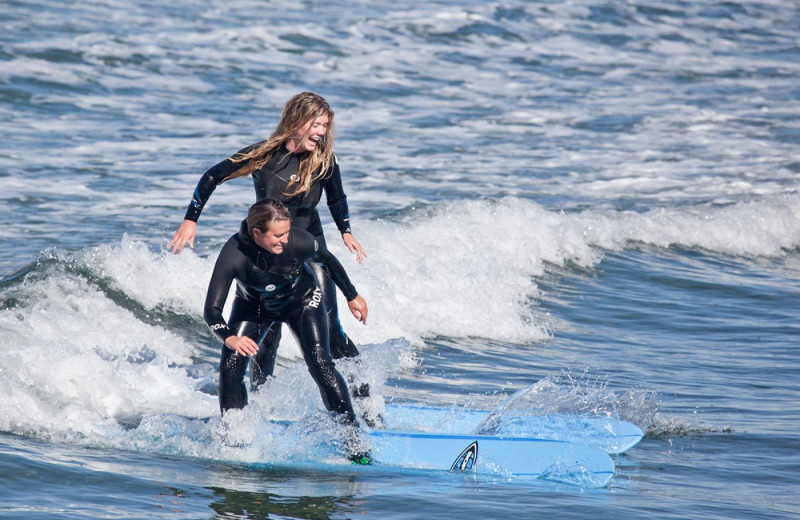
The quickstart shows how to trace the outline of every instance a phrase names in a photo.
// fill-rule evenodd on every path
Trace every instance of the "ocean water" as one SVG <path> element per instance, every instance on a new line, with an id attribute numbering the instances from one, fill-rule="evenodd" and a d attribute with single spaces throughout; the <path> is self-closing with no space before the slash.
<path id="1" fill-rule="evenodd" d="M 475 1 L 185 1 L 162 2 L 107 0 L 73 3 L 36 0 L 0 2 L 0 517 L 12 519 L 164 518 L 168 519 L 517 518 L 800 519 L 800 189 L 800 4 L 790 0 L 734 1 Z M 196 247 L 175 257 L 165 250 L 203 170 L 271 132 L 288 97 L 305 89 L 322 94 L 335 109 L 336 144 L 356 235 L 369 255 L 361 266 L 345 251 L 323 205 L 327 239 L 371 308 L 366 327 L 343 315 L 343 325 L 364 352 L 360 364 L 338 363 L 343 372 L 372 382 L 376 401 L 490 409 L 520 391 L 533 411 L 612 415 L 633 422 L 647 432 L 640 445 L 615 458 L 617 473 L 606 488 L 496 476 L 350 467 L 319 447 L 337 437 L 291 339 L 282 344 L 277 374 L 243 411 L 220 420 L 215 392 L 219 347 L 202 322 L 202 302 L 216 255 L 255 198 L 248 179 L 220 186 L 200 219 Z M 291 436 L 270 435 L 270 416 L 300 418 Z M 316 457 L 326 464 L 297 464 Z"/>

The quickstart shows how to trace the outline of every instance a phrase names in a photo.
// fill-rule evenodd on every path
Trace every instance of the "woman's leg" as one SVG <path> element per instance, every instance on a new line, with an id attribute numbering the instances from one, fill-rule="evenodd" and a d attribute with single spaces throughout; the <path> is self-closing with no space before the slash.
<path id="1" fill-rule="evenodd" d="M 248 403 L 247 390 L 244 381 L 244 376 L 248 362 L 248 358 L 241 355 L 223 344 L 221 350 L 219 374 L 219 398 L 220 410 L 223 415 L 227 410 L 243 408 Z M 243 335 L 239 333 L 256 326 L 251 322 L 239 322 L 231 325 L 237 326 L 232 330 L 237 330 L 237 335 Z"/>
<path id="2" fill-rule="evenodd" d="M 250 374 L 251 390 L 256 391 L 268 378 L 273 375 L 281 333 L 281 322 L 273 322 L 260 336 L 256 341 L 259 345 L 259 349 L 255 356 L 252 357 L 250 363 Z"/>
<path id="3" fill-rule="evenodd" d="M 248 402 L 247 390 L 244 381 L 244 375 L 249 362 L 251 362 L 251 382 L 253 378 L 253 371 L 258 370 L 257 380 L 263 381 L 272 373 L 278 342 L 269 335 L 269 331 L 276 327 L 270 327 L 271 322 L 260 319 L 257 308 L 239 299 L 234 301 L 229 322 L 230 328 L 239 336 L 248 336 L 256 342 L 262 342 L 254 360 L 241 355 L 223 344 L 220 359 L 219 396 L 220 409 L 223 414 L 226 410 L 243 408 Z"/>
<path id="4" fill-rule="evenodd" d="M 345 380 L 335 367 L 330 351 L 328 328 L 324 302 L 314 305 L 313 300 L 309 300 L 306 304 L 297 308 L 288 318 L 287 322 L 296 336 L 309 371 L 320 391 L 321 396 L 326 409 L 341 414 L 347 422 L 355 422 L 356 418 L 347 388 Z M 314 292 L 320 297 L 318 288 Z"/>
<path id="5" fill-rule="evenodd" d="M 317 384 L 326 409 L 338 413 L 344 427 L 344 441 L 348 459 L 359 464 L 371 464 L 369 450 L 365 448 L 361 438 L 360 430 L 344 378 L 336 369 L 330 353 L 329 338 L 324 303 L 317 288 L 315 294 L 319 303 L 315 304 L 313 299 L 308 300 L 303 306 L 291 313 L 287 322 L 297 338 L 310 373 Z"/>

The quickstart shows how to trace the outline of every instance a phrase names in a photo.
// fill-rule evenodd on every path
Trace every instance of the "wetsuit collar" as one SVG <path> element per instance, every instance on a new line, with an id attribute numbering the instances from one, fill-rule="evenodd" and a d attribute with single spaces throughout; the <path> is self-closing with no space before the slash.
<path id="1" fill-rule="evenodd" d="M 283 157 L 290 155 L 295 156 L 299 159 L 308 154 L 308 151 L 299 152 L 295 151 L 290 151 L 287 146 L 285 141 L 281 146 L 280 152 Z"/>

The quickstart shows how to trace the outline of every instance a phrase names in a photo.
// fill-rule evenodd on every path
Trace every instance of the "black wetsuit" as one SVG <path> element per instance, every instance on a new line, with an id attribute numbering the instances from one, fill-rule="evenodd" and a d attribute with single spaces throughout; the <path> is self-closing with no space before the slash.
<path id="1" fill-rule="evenodd" d="M 229 239 L 219 254 L 208 289 L 204 312 L 204 319 L 214 334 L 223 342 L 232 335 L 246 335 L 259 344 L 259 350 L 251 361 L 251 377 L 256 385 L 272 374 L 275 360 L 275 350 L 262 344 L 270 329 L 279 327 L 279 322 L 287 323 L 296 336 L 310 373 L 318 386 L 327 409 L 342 414 L 349 421 L 355 421 L 355 416 L 344 379 L 336 369 L 331 356 L 325 304 L 314 277 L 306 262 L 312 260 L 326 266 L 333 280 L 349 301 L 357 296 L 357 292 L 340 263 L 326 248 L 309 233 L 301 229 L 292 228 L 282 253 L 275 255 L 258 246 L 250 236 L 245 221 L 240 231 Z M 247 403 L 247 390 L 243 381 L 248 359 L 223 344 L 220 362 L 219 398 L 221 411 L 244 407 Z M 234 280 L 238 283 L 229 322 L 223 318 L 223 309 L 231 284 Z"/>
<path id="2" fill-rule="evenodd" d="M 288 208 L 292 216 L 292 227 L 303 229 L 311 233 L 324 248 L 325 242 L 320 218 L 316 208 L 324 190 L 331 214 L 341 234 L 350 233 L 349 212 L 345 194 L 343 189 L 339 167 L 336 161 L 321 181 L 313 183 L 309 192 L 292 197 L 288 196 L 290 179 L 297 173 L 300 157 L 283 146 L 262 168 L 252 172 L 257 201 L 269 198 L 281 200 Z M 322 292 L 328 314 L 332 358 L 354 357 L 359 355 L 358 349 L 342 329 L 338 316 L 335 287 L 330 278 L 330 273 L 321 265 L 312 261 L 309 265 Z M 209 198 L 217 186 L 238 169 L 245 166 L 247 162 L 237 163 L 227 159 L 207 170 L 200 179 L 184 218 L 196 222 Z M 276 351 L 281 334 L 280 327 L 274 327 L 265 343 Z M 260 142 L 241 150 L 238 154 L 244 154 L 264 143 Z"/>

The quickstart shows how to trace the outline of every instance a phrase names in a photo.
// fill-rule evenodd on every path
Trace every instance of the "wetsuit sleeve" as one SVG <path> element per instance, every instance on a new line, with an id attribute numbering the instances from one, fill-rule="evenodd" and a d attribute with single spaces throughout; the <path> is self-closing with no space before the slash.
<path id="1" fill-rule="evenodd" d="M 196 222 L 199 218 L 204 207 L 216 187 L 224 181 L 224 179 L 233 173 L 243 165 L 234 163 L 230 159 L 226 159 L 205 172 L 198 183 L 186 212 L 184 219 Z"/>
<path id="2" fill-rule="evenodd" d="M 216 187 L 220 184 L 228 177 L 247 163 L 235 163 L 228 158 L 212 167 L 204 173 L 197 185 L 185 215 L 184 219 L 197 222 L 204 207 Z M 235 155 L 240 155 L 248 152 L 262 143 L 257 143 L 244 148 Z"/>
<path id="3" fill-rule="evenodd" d="M 224 246 L 217 259 L 208 288 L 204 309 L 204 320 L 216 337 L 224 343 L 227 338 L 234 335 L 223 316 L 223 310 L 231 285 L 237 272 L 236 259 L 240 254 L 234 236 Z"/>
<path id="4" fill-rule="evenodd" d="M 341 234 L 351 233 L 349 210 L 343 186 L 338 162 L 334 154 L 334 162 L 331 174 L 325 178 L 323 186 L 326 194 L 327 204 L 335 223 Z"/>
<path id="5" fill-rule="evenodd" d="M 329 252 L 325 246 L 314 239 L 315 254 L 314 259 L 324 265 L 328 270 L 332 279 L 336 285 L 341 290 L 347 301 L 351 301 L 358 296 L 358 292 L 350 280 L 343 266 L 333 254 Z"/>

